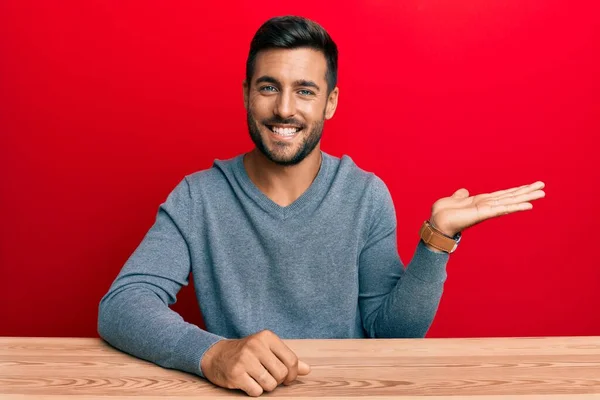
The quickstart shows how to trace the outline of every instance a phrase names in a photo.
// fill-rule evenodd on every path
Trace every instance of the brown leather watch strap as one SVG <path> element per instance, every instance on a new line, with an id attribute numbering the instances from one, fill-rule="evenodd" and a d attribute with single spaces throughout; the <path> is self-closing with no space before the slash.
<path id="1" fill-rule="evenodd" d="M 433 247 L 439 250 L 451 253 L 455 251 L 458 244 L 458 241 L 447 236 L 435 229 L 429 222 L 430 221 L 425 221 L 422 226 L 420 230 L 419 234 L 424 243 L 428 244 Z"/>

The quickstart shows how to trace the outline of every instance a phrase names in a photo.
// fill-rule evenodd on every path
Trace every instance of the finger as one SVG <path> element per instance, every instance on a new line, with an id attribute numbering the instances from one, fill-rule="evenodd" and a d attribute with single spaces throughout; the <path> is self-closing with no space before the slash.
<path id="1" fill-rule="evenodd" d="M 301 376 L 308 375 L 311 371 L 311 367 L 306 363 L 300 360 L 298 362 L 298 371 L 297 376 Z M 283 384 L 287 386 L 293 383 L 293 381 L 284 381 Z"/>
<path id="2" fill-rule="evenodd" d="M 279 359 L 276 355 L 269 350 L 261 355 L 259 359 L 262 364 L 269 372 L 272 377 L 276 380 L 277 384 L 281 384 L 287 378 L 288 374 L 288 370 L 286 366 Z"/>
<path id="3" fill-rule="evenodd" d="M 518 190 L 525 188 L 530 185 L 521 185 L 523 186 L 516 187 L 503 190 L 496 191 L 488 194 L 488 196 L 497 197 L 507 194 L 512 193 Z"/>
<path id="4" fill-rule="evenodd" d="M 453 193 L 452 197 L 459 199 L 465 198 L 469 197 L 469 193 L 467 189 L 466 188 L 463 188 L 459 189 Z"/>
<path id="5" fill-rule="evenodd" d="M 512 204 L 501 206 L 499 207 L 504 207 L 501 211 L 500 215 L 504 215 L 516 212 L 523 211 L 531 210 L 533 207 L 532 203 L 527 202 L 523 202 L 525 203 Z"/>
<path id="6" fill-rule="evenodd" d="M 278 386 L 278 382 L 276 380 L 264 366 L 257 360 L 255 364 L 253 363 L 251 368 L 247 371 L 249 376 L 253 378 L 262 388 L 265 391 L 270 392 L 274 390 Z"/>
<path id="7" fill-rule="evenodd" d="M 284 384 L 290 383 L 296 379 L 298 372 L 298 359 L 294 352 L 287 346 L 283 343 L 279 337 L 275 337 L 269 344 L 272 352 L 277 356 L 280 361 L 284 364 L 288 371 L 288 375 L 284 381 Z"/>
<path id="8" fill-rule="evenodd" d="M 528 184 L 517 187 L 501 190 L 486 194 L 486 196 L 493 197 L 500 197 L 528 191 L 541 189 L 546 185 L 541 181 L 537 181 L 531 184 Z"/>
<path id="9" fill-rule="evenodd" d="M 545 192 L 541 190 L 537 190 L 533 192 L 517 195 L 507 197 L 492 199 L 488 200 L 493 205 L 502 205 L 515 204 L 534 200 L 545 197 Z"/>
<path id="10" fill-rule="evenodd" d="M 247 393 L 249 396 L 256 397 L 260 396 L 263 392 L 263 388 L 248 374 L 246 373 L 240 377 L 236 384 L 236 387 Z"/>
<path id="11" fill-rule="evenodd" d="M 500 195 L 496 195 L 492 197 L 501 198 L 502 198 L 524 194 L 534 191 L 543 189 L 545 186 L 544 182 L 539 181 L 530 185 L 526 185 L 518 188 L 516 190 L 510 191 Z"/>
<path id="12" fill-rule="evenodd" d="M 311 368 L 310 365 L 304 362 L 299 360 L 298 363 L 298 375 L 307 375 L 311 372 Z"/>
<path id="13" fill-rule="evenodd" d="M 526 189 L 529 185 L 525 185 L 514 188 L 511 188 L 490 193 L 484 193 L 477 195 L 465 198 L 459 203 L 456 205 L 460 207 L 467 205 L 475 204 L 479 203 L 483 201 L 491 201 L 494 199 L 500 199 L 505 197 L 510 196 L 519 191 Z"/>
<path id="14" fill-rule="evenodd" d="M 531 203 L 526 202 L 522 203 L 503 205 L 483 205 L 478 207 L 479 215 L 482 220 L 488 219 L 505 215 L 516 212 L 530 210 L 534 207 Z"/>

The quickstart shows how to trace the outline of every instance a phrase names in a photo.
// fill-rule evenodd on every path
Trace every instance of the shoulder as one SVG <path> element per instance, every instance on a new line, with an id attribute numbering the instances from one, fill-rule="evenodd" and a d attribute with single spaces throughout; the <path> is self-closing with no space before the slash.
<path id="1" fill-rule="evenodd" d="M 233 175 L 233 168 L 241 155 L 232 158 L 223 160 L 215 159 L 211 167 L 186 175 L 183 180 L 185 184 L 189 186 L 189 190 L 192 195 L 217 189 L 227 184 L 227 178 Z"/>
<path id="2" fill-rule="evenodd" d="M 367 232 L 376 232 L 380 230 L 387 232 L 395 228 L 396 221 L 394 204 L 389 190 L 385 182 L 373 172 L 369 171 L 358 166 L 351 157 L 344 155 L 339 160 L 338 171 L 336 175 L 336 180 L 340 179 L 337 186 L 343 190 L 337 192 L 343 200 L 351 203 L 364 212 Z"/>
<path id="3" fill-rule="evenodd" d="M 389 191 L 387 186 L 383 180 L 374 173 L 366 170 L 357 165 L 355 161 L 348 155 L 344 155 L 339 158 L 331 156 L 337 160 L 336 180 L 342 181 L 344 185 L 353 191 L 368 195 L 373 202 L 380 202 L 389 196 Z"/>
<path id="4" fill-rule="evenodd" d="M 227 190 L 227 170 L 231 170 L 235 158 L 225 160 L 214 159 L 213 165 L 209 168 L 203 169 L 183 176 L 183 177 L 170 192 L 163 205 L 175 209 L 186 208 L 193 204 L 200 204 L 213 196 L 223 192 L 223 190 Z"/>

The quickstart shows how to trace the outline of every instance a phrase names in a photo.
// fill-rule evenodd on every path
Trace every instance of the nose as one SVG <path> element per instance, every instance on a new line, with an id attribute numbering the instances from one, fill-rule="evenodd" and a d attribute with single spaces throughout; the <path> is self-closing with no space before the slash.
<path id="1" fill-rule="evenodd" d="M 274 110 L 274 114 L 277 115 L 283 119 L 291 117 L 295 115 L 296 111 L 295 99 L 292 90 L 282 90 L 277 97 L 277 99 Z"/>

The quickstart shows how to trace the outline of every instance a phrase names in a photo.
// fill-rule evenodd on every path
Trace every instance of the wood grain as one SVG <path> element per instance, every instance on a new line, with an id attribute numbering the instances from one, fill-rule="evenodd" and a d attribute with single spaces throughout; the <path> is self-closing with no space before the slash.
<path id="1" fill-rule="evenodd" d="M 311 373 L 290 386 L 283 386 L 261 397 L 343 399 L 359 397 L 369 399 L 408 399 L 426 396 L 427 400 L 467 398 L 471 400 L 504 399 L 535 400 L 540 399 L 600 399 L 600 337 L 555 337 L 549 338 L 414 339 L 316 340 L 285 340 L 286 344 L 313 367 Z M 197 376 L 178 371 L 165 369 L 115 350 L 100 339 L 82 338 L 0 338 L 0 399 L 43 400 L 67 398 L 72 400 L 159 399 L 181 399 L 195 397 L 241 398 L 247 396 L 241 392 L 218 388 Z"/>

